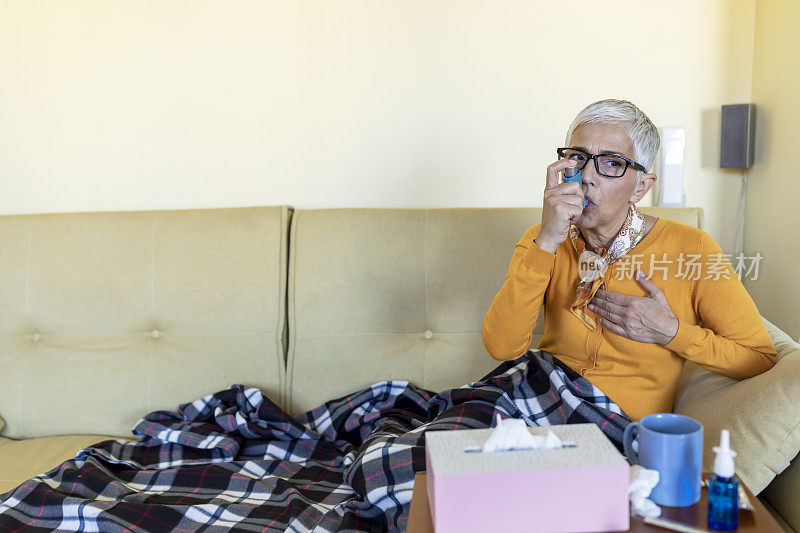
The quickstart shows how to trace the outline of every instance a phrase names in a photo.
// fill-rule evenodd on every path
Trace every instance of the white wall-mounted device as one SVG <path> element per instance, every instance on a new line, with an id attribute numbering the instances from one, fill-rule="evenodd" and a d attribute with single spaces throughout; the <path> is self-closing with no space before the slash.
<path id="1" fill-rule="evenodd" d="M 656 206 L 675 207 L 683 207 L 685 203 L 685 194 L 683 190 L 683 174 L 685 143 L 685 129 L 681 127 L 665 127 L 661 129 L 662 144 L 657 159 L 656 173 L 658 178 L 654 190 L 654 202 Z"/>

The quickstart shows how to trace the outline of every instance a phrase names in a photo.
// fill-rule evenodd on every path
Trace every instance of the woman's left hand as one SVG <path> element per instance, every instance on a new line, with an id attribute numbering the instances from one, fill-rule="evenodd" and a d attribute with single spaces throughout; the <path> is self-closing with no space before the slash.
<path id="1" fill-rule="evenodd" d="M 664 345 L 671 341 L 677 332 L 679 323 L 677 318 L 671 310 L 664 294 L 652 280 L 646 277 L 639 269 L 637 279 L 648 294 L 644 297 L 624 294 L 601 289 L 596 292 L 588 307 L 598 314 L 601 322 L 605 327 L 617 334 L 637 341 Z"/>

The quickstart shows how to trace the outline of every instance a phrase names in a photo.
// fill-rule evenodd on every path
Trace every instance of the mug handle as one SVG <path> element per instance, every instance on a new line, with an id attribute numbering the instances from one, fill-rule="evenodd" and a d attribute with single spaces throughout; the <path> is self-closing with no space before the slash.
<path id="1" fill-rule="evenodd" d="M 625 429 L 623 436 L 623 447 L 627 458 L 630 464 L 633 465 L 638 464 L 639 458 L 638 453 L 634 452 L 632 445 L 634 439 L 639 433 L 640 424 L 637 422 L 631 422 Z M 636 435 L 634 435 L 634 429 L 635 431 Z"/>

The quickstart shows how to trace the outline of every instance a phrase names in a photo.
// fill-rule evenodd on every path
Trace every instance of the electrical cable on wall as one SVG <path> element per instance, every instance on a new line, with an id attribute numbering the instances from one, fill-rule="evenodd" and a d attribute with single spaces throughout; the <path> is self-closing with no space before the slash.
<path id="1" fill-rule="evenodd" d="M 746 209 L 747 186 L 748 176 L 748 171 L 744 170 L 742 177 L 742 182 L 740 198 L 739 202 L 738 219 L 739 224 L 737 230 L 736 250 L 737 256 L 740 254 L 744 254 L 745 250 Z"/>

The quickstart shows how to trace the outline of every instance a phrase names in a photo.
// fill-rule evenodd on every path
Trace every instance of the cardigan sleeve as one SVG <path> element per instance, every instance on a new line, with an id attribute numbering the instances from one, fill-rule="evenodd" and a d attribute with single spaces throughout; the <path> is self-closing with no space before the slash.
<path id="1" fill-rule="evenodd" d="M 516 358 L 526 352 L 531 342 L 533 329 L 536 325 L 539 311 L 552 275 L 556 254 L 541 249 L 533 240 L 538 234 L 540 223 L 527 230 L 515 247 L 504 283 L 494 298 L 485 316 L 481 330 L 481 338 L 489 354 L 497 360 L 507 360 Z"/>
<path id="2" fill-rule="evenodd" d="M 664 346 L 683 358 L 690 360 L 706 369 L 734 379 L 742 379 L 754 376 L 769 370 L 775 363 L 776 351 L 755 304 L 717 243 L 704 232 L 700 233 L 703 267 L 694 284 L 692 299 L 695 313 L 704 326 L 694 325 L 680 318 L 678 330 L 674 338 Z"/>

